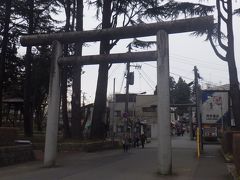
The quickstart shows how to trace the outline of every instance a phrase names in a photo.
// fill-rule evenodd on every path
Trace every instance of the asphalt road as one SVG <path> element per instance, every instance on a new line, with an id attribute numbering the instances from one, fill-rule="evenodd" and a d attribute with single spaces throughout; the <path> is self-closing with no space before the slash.
<path id="1" fill-rule="evenodd" d="M 219 152 L 220 145 L 208 145 L 204 147 L 205 151 L 200 159 L 196 159 L 196 145 L 194 141 L 190 141 L 188 136 L 183 137 L 173 137 L 172 141 L 173 169 L 173 174 L 170 176 L 161 176 L 157 174 L 157 142 L 153 141 L 143 149 L 139 148 L 133 149 L 126 153 L 121 150 L 112 150 L 93 153 L 86 153 L 82 152 L 76 153 L 64 153 L 59 155 L 57 167 L 51 168 L 42 168 L 42 162 L 33 162 L 0 168 L 0 179 L 3 180 L 159 180 L 163 179 L 176 180 L 230 180 L 225 163 Z"/>

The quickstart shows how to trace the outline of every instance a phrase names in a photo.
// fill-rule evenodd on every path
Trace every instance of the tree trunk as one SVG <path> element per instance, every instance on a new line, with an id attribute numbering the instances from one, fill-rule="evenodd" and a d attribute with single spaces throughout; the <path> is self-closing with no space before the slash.
<path id="1" fill-rule="evenodd" d="M 64 129 L 63 132 L 63 136 L 66 138 L 70 138 L 71 136 L 70 128 L 69 123 L 68 117 L 67 102 L 67 72 L 66 68 L 62 68 L 61 77 L 61 93 L 62 107 L 61 105 L 62 111 L 63 128 Z"/>
<path id="2" fill-rule="evenodd" d="M 25 64 L 25 74 L 24 93 L 24 130 L 25 136 L 29 137 L 33 135 L 33 131 L 32 114 L 32 97 L 31 78 L 31 67 L 32 55 L 32 51 L 31 53 L 32 47 L 30 46 L 28 46 L 26 51 Z M 33 15 L 34 7 L 34 0 L 28 0 L 27 3 L 29 8 L 28 15 L 29 25 L 28 30 L 28 34 L 33 34 L 34 28 L 34 13 Z"/>
<path id="3" fill-rule="evenodd" d="M 91 138 L 94 139 L 102 139 L 104 138 L 105 130 L 105 124 L 104 120 L 106 112 L 107 89 L 108 81 L 108 72 L 109 66 L 108 68 L 108 63 L 100 63 L 99 68 L 97 86 L 95 97 L 94 107 L 92 120 L 91 133 Z M 103 0 L 103 10 L 102 25 L 102 29 L 109 28 L 111 27 L 111 1 L 107 0 Z M 109 54 L 110 50 L 110 47 L 109 40 L 102 40 L 100 44 L 100 54 Z"/>
<path id="4" fill-rule="evenodd" d="M 235 121 L 236 128 L 240 128 L 240 113 L 239 109 L 240 105 L 240 94 L 238 77 L 235 59 L 234 48 L 234 42 L 233 25 L 233 21 L 232 16 L 233 18 L 232 9 L 232 1 L 230 0 L 224 1 L 220 0 L 216 0 L 216 4 L 218 13 L 218 24 L 217 28 L 218 36 L 218 43 L 220 47 L 220 49 L 226 52 L 225 56 L 217 49 L 213 42 L 212 38 L 210 38 L 210 42 L 213 48 L 216 55 L 221 59 L 227 62 L 228 64 L 229 75 L 230 87 L 230 94 L 232 105 L 232 110 Z M 224 22 L 227 28 L 227 45 L 225 45 L 222 41 L 221 35 L 222 31 L 221 30 L 222 26 L 221 23 Z M 227 122 L 227 124 L 232 124 L 229 122 Z M 222 8 L 223 5 L 226 8 Z"/>
<path id="5" fill-rule="evenodd" d="M 37 126 L 37 130 L 41 132 L 42 132 L 42 124 L 43 114 L 42 116 L 43 112 L 41 108 L 41 106 L 37 106 L 35 110 L 35 121 Z"/>
<path id="6" fill-rule="evenodd" d="M 2 125 L 2 106 L 3 90 L 3 86 L 5 70 L 5 60 L 7 51 L 8 39 L 9 35 L 8 34 L 10 21 L 11 9 L 11 0 L 5 0 L 6 6 L 5 16 L 4 29 L 3 33 L 2 50 L 1 54 L 0 69 L 0 128 Z"/>
<path id="7" fill-rule="evenodd" d="M 67 68 L 66 66 L 62 68 L 61 75 L 61 91 L 62 109 L 62 110 L 63 130 L 63 135 L 65 138 L 69 138 L 71 137 L 71 133 L 69 124 L 68 113 L 67 106 L 68 108 L 67 99 L 67 87 L 68 89 L 67 82 Z M 66 17 L 65 32 L 68 32 L 70 27 L 70 0 L 67 0 L 66 5 L 65 14 L 66 12 Z M 67 56 L 68 54 L 68 47 L 67 43 L 64 47 L 64 56 Z"/>
<path id="8" fill-rule="evenodd" d="M 73 75 L 72 94 L 72 137 L 75 138 L 80 138 L 82 137 L 81 119 L 82 119 L 81 114 L 81 75 L 82 67 L 79 65 L 75 65 L 71 68 L 73 68 L 72 75 Z M 83 31 L 83 0 L 77 0 L 77 9 L 76 30 L 79 31 Z M 75 53 L 77 56 L 81 56 L 82 54 L 82 43 L 80 42 L 75 44 Z"/>
<path id="9" fill-rule="evenodd" d="M 240 95 L 239 84 L 235 62 L 232 58 L 231 61 L 229 56 L 228 68 L 229 68 L 230 86 L 230 95 L 232 102 L 232 107 L 233 115 L 235 120 L 235 124 L 237 128 L 240 128 L 240 113 L 239 109 L 240 105 Z"/>
<path id="10" fill-rule="evenodd" d="M 233 33 L 232 14 L 232 4 L 231 0 L 228 0 L 228 21 L 227 25 L 228 39 L 228 50 L 226 56 L 226 57 L 228 64 L 229 73 L 230 83 L 230 94 L 232 102 L 232 106 L 233 114 L 235 120 L 235 124 L 237 128 L 240 128 L 240 113 L 239 109 L 240 105 L 240 93 L 239 86 L 238 75 L 235 61 L 234 48 L 234 37 Z"/>

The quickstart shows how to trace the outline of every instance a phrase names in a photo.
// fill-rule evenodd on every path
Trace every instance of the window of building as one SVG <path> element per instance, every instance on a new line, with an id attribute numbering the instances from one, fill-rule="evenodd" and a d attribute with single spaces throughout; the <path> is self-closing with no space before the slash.
<path id="1" fill-rule="evenodd" d="M 142 107 L 142 111 L 145 112 L 156 112 L 156 107 L 155 106 L 151 106 L 149 107 Z"/>
<path id="2" fill-rule="evenodd" d="M 115 111 L 115 117 L 121 117 L 121 111 L 119 110 L 117 111 Z"/>

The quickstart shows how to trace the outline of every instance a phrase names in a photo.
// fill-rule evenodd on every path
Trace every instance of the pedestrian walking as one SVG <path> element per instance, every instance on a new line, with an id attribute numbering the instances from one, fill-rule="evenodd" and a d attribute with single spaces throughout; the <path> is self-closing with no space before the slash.
<path id="1" fill-rule="evenodd" d="M 196 136 L 196 126 L 194 124 L 192 128 L 192 132 L 193 140 Z"/>
<path id="2" fill-rule="evenodd" d="M 128 135 L 127 142 L 127 150 L 131 150 L 130 149 L 132 145 L 132 138 L 129 136 Z"/>
<path id="3" fill-rule="evenodd" d="M 141 145 L 143 149 L 145 144 L 146 138 L 145 134 L 142 134 L 140 138 L 141 140 Z"/>
<path id="4" fill-rule="evenodd" d="M 133 142 L 134 140 L 133 144 L 134 142 L 134 147 L 139 147 L 139 139 L 138 135 L 135 135 L 134 138 Z"/>
<path id="5" fill-rule="evenodd" d="M 126 141 L 125 135 L 122 139 L 122 147 L 124 152 L 128 151 L 127 150 L 126 145 L 127 144 Z"/>
<path id="6" fill-rule="evenodd" d="M 125 135 L 124 134 L 122 141 L 122 143 L 123 151 L 126 152 L 129 150 L 129 137 Z"/>

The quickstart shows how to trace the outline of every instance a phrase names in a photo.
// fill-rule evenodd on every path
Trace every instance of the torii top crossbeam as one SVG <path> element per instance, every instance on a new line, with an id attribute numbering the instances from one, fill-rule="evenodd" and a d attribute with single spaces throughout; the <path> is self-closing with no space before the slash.
<path id="1" fill-rule="evenodd" d="M 179 33 L 194 31 L 203 30 L 208 28 L 212 25 L 214 20 L 213 16 L 204 16 L 206 17 L 191 18 L 187 19 L 177 20 L 162 22 L 147 24 L 142 24 L 134 26 L 121 27 L 117 28 L 113 28 L 97 30 L 84 31 L 72 32 L 67 32 L 48 34 L 38 34 L 22 36 L 20 40 L 23 46 L 32 46 L 45 45 L 52 44 L 53 41 L 57 40 L 63 43 L 72 43 L 81 41 L 82 42 L 90 42 L 103 40 L 110 39 L 108 40 L 115 39 L 123 39 L 137 37 L 151 36 L 156 34 L 159 30 L 165 30 L 168 34 Z"/>

